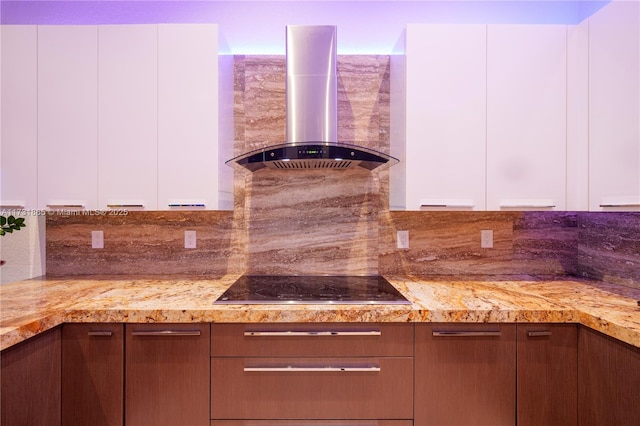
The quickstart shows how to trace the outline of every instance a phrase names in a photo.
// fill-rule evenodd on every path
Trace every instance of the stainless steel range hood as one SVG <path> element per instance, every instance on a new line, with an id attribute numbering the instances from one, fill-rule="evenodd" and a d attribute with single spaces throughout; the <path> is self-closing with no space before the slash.
<path id="1" fill-rule="evenodd" d="M 351 143 L 339 143 L 337 136 L 337 75 L 336 26 L 307 26 L 295 25 L 286 27 L 286 64 L 287 74 L 286 85 L 287 139 L 285 143 L 248 152 L 226 162 L 231 165 L 238 164 L 254 172 L 263 168 L 282 169 L 347 169 L 359 166 L 371 170 L 385 164 L 394 165 L 398 160 L 386 154 Z"/>

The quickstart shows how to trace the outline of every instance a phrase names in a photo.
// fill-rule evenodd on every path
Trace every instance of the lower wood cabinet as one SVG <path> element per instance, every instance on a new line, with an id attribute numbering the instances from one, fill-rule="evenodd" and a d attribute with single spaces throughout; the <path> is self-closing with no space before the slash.
<path id="1" fill-rule="evenodd" d="M 265 420 L 212 420 L 210 426 L 414 426 L 413 420 L 380 420 L 372 421 L 352 420 Z"/>
<path id="2" fill-rule="evenodd" d="M 124 394 L 124 324 L 64 324 L 62 330 L 62 374 L 64 379 L 62 383 L 62 426 L 92 425 L 111 426 L 121 426 L 123 422 Z"/>
<path id="3" fill-rule="evenodd" d="M 594 426 L 598 425 L 617 426 L 636 425 L 640 423 L 640 348 L 629 345 L 586 327 L 581 326 L 579 330 L 578 349 L 579 347 L 578 366 L 579 387 L 578 392 L 578 417 L 580 426 Z"/>
<path id="4" fill-rule="evenodd" d="M 174 426 L 178 425 L 209 426 L 210 376 L 210 324 L 125 324 L 125 426 Z"/>
<path id="5" fill-rule="evenodd" d="M 542 425 L 565 426 L 576 426 L 578 413 L 577 406 L 577 356 L 578 350 L 577 339 L 578 329 L 575 324 L 517 324 L 517 426 L 538 426 Z"/>
<path id="6" fill-rule="evenodd" d="M 0 355 L 0 395 L 1 399 L 0 414 L 0 424 L 4 426 L 60 426 L 61 344 L 60 327 L 43 333 L 2 351 Z"/>
<path id="7" fill-rule="evenodd" d="M 577 426 L 577 325 L 571 324 L 416 324 L 416 358 L 415 425 L 500 425 L 537 426 L 542 425 Z"/>
<path id="8" fill-rule="evenodd" d="M 367 425 L 392 426 L 410 424 L 413 414 L 413 324 L 345 324 L 290 324 L 252 325 L 214 324 L 212 328 L 211 394 L 212 425 L 226 426 L 237 425 Z M 284 423 L 279 419 L 288 419 L 291 423 Z"/>
<path id="9" fill-rule="evenodd" d="M 572 324 L 406 324 L 327 323 L 311 324 L 67 324 L 10 347 L 1 353 L 1 424 L 11 426 L 65 426 L 88 425 L 115 426 L 381 426 L 482 425 L 625 426 L 637 423 L 640 413 L 637 394 L 640 389 L 640 349 L 585 327 Z"/>
<path id="10" fill-rule="evenodd" d="M 425 324 L 416 324 L 415 335 L 415 425 L 490 426 L 515 425 L 516 392 L 516 324 Z"/>

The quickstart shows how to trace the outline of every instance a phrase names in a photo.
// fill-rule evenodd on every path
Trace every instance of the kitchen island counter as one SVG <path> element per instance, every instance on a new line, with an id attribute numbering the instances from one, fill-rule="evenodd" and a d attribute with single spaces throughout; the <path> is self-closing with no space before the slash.
<path id="1" fill-rule="evenodd" d="M 569 277 L 497 276 L 421 276 L 385 277 L 412 303 L 408 305 L 313 305 L 297 304 L 275 305 L 213 305 L 214 301 L 237 279 L 237 274 L 218 277 L 96 276 L 35 278 L 0 287 L 0 349 L 4 349 L 65 322 L 185 323 L 206 322 L 239 323 L 282 322 L 370 322 L 555 323 L 578 323 L 640 348 L 640 290 L 613 284 Z"/>

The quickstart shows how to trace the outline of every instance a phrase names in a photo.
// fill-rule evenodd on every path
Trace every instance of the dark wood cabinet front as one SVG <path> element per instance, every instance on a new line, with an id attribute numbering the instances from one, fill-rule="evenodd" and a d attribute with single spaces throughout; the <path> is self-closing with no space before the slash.
<path id="1" fill-rule="evenodd" d="M 352 420 L 212 420 L 210 426 L 414 426 L 413 420 L 376 420 L 372 421 Z"/>
<path id="2" fill-rule="evenodd" d="M 517 341 L 517 426 L 538 426 L 542 425 L 565 426 L 577 426 L 577 326 L 573 324 L 518 324 Z"/>
<path id="3" fill-rule="evenodd" d="M 109 426 L 121 426 L 123 422 L 124 395 L 123 391 L 124 381 L 124 324 L 64 324 L 62 331 L 62 373 L 64 379 L 62 383 L 62 426 L 92 425 Z"/>
<path id="4" fill-rule="evenodd" d="M 578 380 L 579 384 L 578 393 L 578 418 L 580 426 L 617 426 L 636 425 L 640 423 L 640 348 L 629 345 L 586 327 L 581 326 L 579 330 Z"/>
<path id="5" fill-rule="evenodd" d="M 515 425 L 516 387 L 516 324 L 416 324 L 415 337 L 415 425 L 488 426 Z"/>
<path id="6" fill-rule="evenodd" d="M 380 358 L 212 358 L 212 414 L 214 418 L 223 419 L 243 418 L 248 419 L 412 419 L 412 401 L 413 357 L 384 357 Z"/>
<path id="7" fill-rule="evenodd" d="M 353 357 L 362 356 L 413 356 L 413 325 L 401 323 L 320 323 L 259 323 L 255 324 L 212 324 L 212 356 L 263 357 L 275 357 L 308 356 L 315 357 L 326 356 L 330 357 L 343 356 Z"/>
<path id="8" fill-rule="evenodd" d="M 216 324 L 212 325 L 211 392 L 212 425 L 286 425 L 382 425 L 387 426 L 404 425 L 413 418 L 413 324 L 316 323 L 312 324 Z M 292 423 L 280 422 L 288 418 Z"/>
<path id="9" fill-rule="evenodd" d="M 3 351 L 0 355 L 0 362 L 1 366 L 0 381 L 1 412 L 0 423 L 4 426 L 60 426 L 60 416 L 61 356 L 60 328 L 55 328 L 18 344 Z"/>
<path id="10" fill-rule="evenodd" d="M 178 425 L 201 426 L 209 426 L 210 376 L 210 324 L 127 324 L 125 344 L 125 426 L 174 426 Z"/>

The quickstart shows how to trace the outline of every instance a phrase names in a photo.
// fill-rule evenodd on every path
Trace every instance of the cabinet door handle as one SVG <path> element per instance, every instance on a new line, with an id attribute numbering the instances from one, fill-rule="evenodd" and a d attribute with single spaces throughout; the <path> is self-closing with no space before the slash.
<path id="1" fill-rule="evenodd" d="M 518 209 L 522 208 L 543 209 L 548 209 L 555 208 L 556 205 L 553 199 L 546 199 L 542 198 L 538 199 L 519 199 L 504 199 L 500 200 L 499 205 L 500 209 Z"/>
<path id="2" fill-rule="evenodd" d="M 346 366 L 342 367 L 338 366 L 314 367 L 302 367 L 284 366 L 280 367 L 264 366 L 257 366 L 253 367 L 244 367 L 244 372 L 380 372 L 381 368 L 378 366 L 366 366 L 358 367 Z"/>
<path id="3" fill-rule="evenodd" d="M 254 337 L 299 337 L 336 336 L 380 336 L 382 331 L 376 330 L 369 330 L 367 331 L 245 331 L 243 336 Z"/>
<path id="4" fill-rule="evenodd" d="M 113 335 L 114 334 L 110 331 L 90 331 L 86 334 L 88 334 L 88 336 L 104 336 L 109 337 Z"/>
<path id="5" fill-rule="evenodd" d="M 626 207 L 640 207 L 640 203 L 608 203 L 606 204 L 600 204 L 601 209 L 602 208 L 607 208 Z"/>
<path id="6" fill-rule="evenodd" d="M 432 334 L 435 337 L 498 337 L 501 335 L 501 331 L 433 331 Z"/>
<path id="7" fill-rule="evenodd" d="M 531 203 L 533 204 L 501 204 L 500 207 L 502 209 L 509 209 L 528 208 L 532 208 L 549 209 L 557 207 L 555 206 L 557 205 L 549 204 L 535 204 Z"/>
<path id="8" fill-rule="evenodd" d="M 144 204 L 129 204 L 121 203 L 119 204 L 107 204 L 107 207 L 110 208 L 144 208 Z"/>
<path id="9" fill-rule="evenodd" d="M 474 207 L 474 205 L 472 204 L 457 204 L 453 203 L 443 204 L 423 204 L 419 204 L 421 208 L 461 208 L 470 209 Z"/>
<path id="10" fill-rule="evenodd" d="M 170 203 L 169 202 L 168 207 L 193 207 L 202 208 L 206 207 L 205 203 Z"/>
<path id="11" fill-rule="evenodd" d="M 132 336 L 200 336 L 201 332 L 198 330 L 160 330 L 156 331 L 132 331 Z"/>
<path id="12" fill-rule="evenodd" d="M 52 209 L 63 209 L 67 208 L 72 209 L 84 209 L 86 205 L 82 204 L 47 204 L 46 207 Z"/>
<path id="13" fill-rule="evenodd" d="M 552 335 L 551 331 L 528 331 L 527 334 L 528 337 L 539 337 L 550 336 Z"/>

